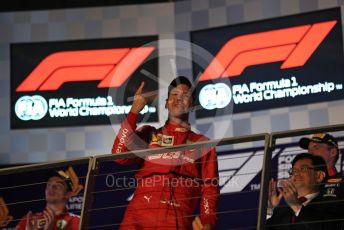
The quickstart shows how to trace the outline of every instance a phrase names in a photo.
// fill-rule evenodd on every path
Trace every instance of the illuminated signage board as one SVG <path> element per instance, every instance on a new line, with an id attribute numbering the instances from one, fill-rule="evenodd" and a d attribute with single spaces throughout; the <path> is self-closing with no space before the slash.
<path id="1" fill-rule="evenodd" d="M 158 80 L 150 76 L 157 76 L 158 68 L 156 36 L 144 37 L 69 41 L 57 42 L 29 43 L 11 44 L 11 128 L 27 128 L 106 124 L 121 122 L 130 109 L 134 93 L 142 81 L 146 82 L 144 90 L 151 92 L 158 89 Z M 157 100 L 151 100 L 142 111 L 141 116 L 147 122 L 154 122 L 158 120 Z"/>
<path id="2" fill-rule="evenodd" d="M 319 102 L 343 99 L 344 68 L 343 47 L 340 7 L 321 11 L 266 20 L 217 28 L 191 32 L 191 42 L 209 51 L 215 57 L 203 68 L 197 65 L 193 66 L 194 76 L 198 76 L 198 88 L 197 97 L 200 108 L 197 112 L 197 118 L 228 114 L 227 106 L 233 105 L 233 113 L 245 112 Z"/>

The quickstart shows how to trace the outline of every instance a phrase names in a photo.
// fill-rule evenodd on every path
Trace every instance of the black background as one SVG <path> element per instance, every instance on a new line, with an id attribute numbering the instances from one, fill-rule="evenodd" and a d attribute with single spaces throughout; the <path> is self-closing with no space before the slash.
<path id="1" fill-rule="evenodd" d="M 241 75 L 229 78 L 231 85 L 255 82 L 277 81 L 283 78 L 288 79 L 295 75 L 299 86 L 308 85 L 312 85 L 321 82 L 326 82 L 343 83 L 344 69 L 343 46 L 340 8 L 334 8 L 332 9 L 266 20 L 211 29 L 196 31 L 191 33 L 191 41 L 209 51 L 215 57 L 226 42 L 237 36 L 260 32 L 273 30 L 332 20 L 338 20 L 336 24 L 305 64 L 304 66 L 300 67 L 284 69 L 280 69 L 282 62 L 277 62 L 251 66 L 245 69 Z M 304 104 L 342 99 L 344 96 L 343 90 L 339 90 L 326 93 L 312 94 L 294 97 L 255 102 L 244 104 L 234 104 L 233 109 L 233 113 L 237 113 Z M 207 117 L 211 117 L 217 115 L 226 115 L 226 108 L 211 110 L 199 109 L 196 114 L 198 118 Z M 198 91 L 206 84 L 213 84 L 219 82 L 223 82 L 224 78 L 211 81 L 203 81 L 198 84 Z M 205 70 L 194 64 L 193 69 L 194 77 L 200 72 Z"/>
<path id="2" fill-rule="evenodd" d="M 49 98 L 65 98 L 69 97 L 78 98 L 96 98 L 97 96 L 106 97 L 109 93 L 109 88 L 96 88 L 100 81 L 69 82 L 63 85 L 56 91 L 15 92 L 15 90 L 37 65 L 50 54 L 60 51 L 87 50 L 91 49 L 124 48 L 139 47 L 143 45 L 157 40 L 157 36 L 151 36 L 147 37 L 138 37 L 109 39 L 83 40 L 56 42 L 28 43 L 23 43 L 11 44 L 11 128 L 26 128 L 49 127 L 72 126 L 106 124 L 110 124 L 109 116 L 68 117 L 51 119 L 48 115 L 39 120 L 22 121 L 15 115 L 14 107 L 17 99 L 25 95 L 42 95 L 48 102 Z M 128 102 L 127 98 L 133 96 L 141 81 L 145 81 L 144 91 L 152 91 L 158 89 L 158 80 L 149 78 L 140 72 L 142 69 L 146 70 L 156 76 L 158 72 L 157 47 L 145 61 L 131 76 L 122 86 L 116 89 L 117 98 L 112 98 L 115 105 L 131 105 L 132 102 Z M 147 122 L 158 121 L 158 110 L 156 113 L 149 115 Z M 111 120 L 117 123 L 121 122 L 126 114 L 122 115 L 110 115 L 115 118 Z M 157 98 L 148 106 L 157 106 Z M 111 95 L 115 91 L 111 88 Z"/>

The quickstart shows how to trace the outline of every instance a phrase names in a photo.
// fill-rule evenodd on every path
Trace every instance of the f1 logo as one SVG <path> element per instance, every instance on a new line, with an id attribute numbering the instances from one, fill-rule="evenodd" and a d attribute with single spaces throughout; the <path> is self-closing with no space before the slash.
<path id="1" fill-rule="evenodd" d="M 337 22 L 336 20 L 332 20 L 323 22 L 275 30 L 245 35 L 236 37 L 228 41 L 221 49 L 200 77 L 200 81 L 212 80 L 219 78 L 232 77 L 240 75 L 246 68 L 250 66 L 274 62 L 280 61 L 284 61 L 281 66 L 282 69 L 297 67 L 303 66 L 332 29 Z"/>
<path id="2" fill-rule="evenodd" d="M 16 89 L 16 92 L 34 91 L 55 90 L 59 89 L 64 83 L 69 82 L 92 81 L 98 80 L 102 81 L 96 87 L 101 88 L 120 87 L 156 48 L 152 47 L 140 47 L 138 48 L 123 48 L 109 49 L 89 50 L 67 51 L 54 53 L 45 58 L 27 77 Z"/>

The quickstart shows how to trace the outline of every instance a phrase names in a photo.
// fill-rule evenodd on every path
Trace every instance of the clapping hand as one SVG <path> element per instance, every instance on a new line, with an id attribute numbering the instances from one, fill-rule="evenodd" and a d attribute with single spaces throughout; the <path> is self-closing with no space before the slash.
<path id="1" fill-rule="evenodd" d="M 296 188 L 293 183 L 289 180 L 283 180 L 281 183 L 282 187 L 281 188 L 281 193 L 283 196 L 286 202 L 289 206 L 292 205 L 297 204 L 299 203 L 297 197 L 298 197 L 298 193 Z"/>
<path id="2" fill-rule="evenodd" d="M 277 194 L 277 183 L 272 177 L 269 183 L 269 191 L 268 204 L 268 208 L 271 209 L 275 208 L 280 202 L 282 197 L 282 193 Z"/>
<path id="3" fill-rule="evenodd" d="M 284 199 L 288 205 L 295 213 L 297 212 L 301 209 L 302 205 L 298 200 L 297 197 L 298 197 L 298 193 L 296 188 L 294 184 L 293 184 L 291 180 L 283 180 L 281 184 L 282 187 L 281 187 L 280 191 Z"/>
<path id="4" fill-rule="evenodd" d="M 8 225 L 9 223 L 13 218 L 12 216 L 9 216 L 9 211 L 5 202 L 3 198 L 1 196 L 0 198 L 0 227 L 4 227 Z"/>
<path id="5" fill-rule="evenodd" d="M 46 230 L 52 230 L 54 229 L 55 217 L 55 213 L 52 208 L 48 208 L 42 212 L 38 213 L 32 213 L 32 211 L 29 211 L 26 216 L 26 225 L 25 230 L 37 230 L 41 229 Z"/>

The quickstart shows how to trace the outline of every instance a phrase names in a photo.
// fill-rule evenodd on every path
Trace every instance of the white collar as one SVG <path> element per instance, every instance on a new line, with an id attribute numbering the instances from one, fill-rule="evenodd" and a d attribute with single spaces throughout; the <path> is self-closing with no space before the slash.
<path id="1" fill-rule="evenodd" d="M 307 202 L 306 200 L 303 204 L 303 206 L 309 205 L 307 204 L 310 202 L 319 195 L 319 192 L 314 192 L 316 193 L 312 193 L 305 195 L 305 198 L 307 198 Z"/>

